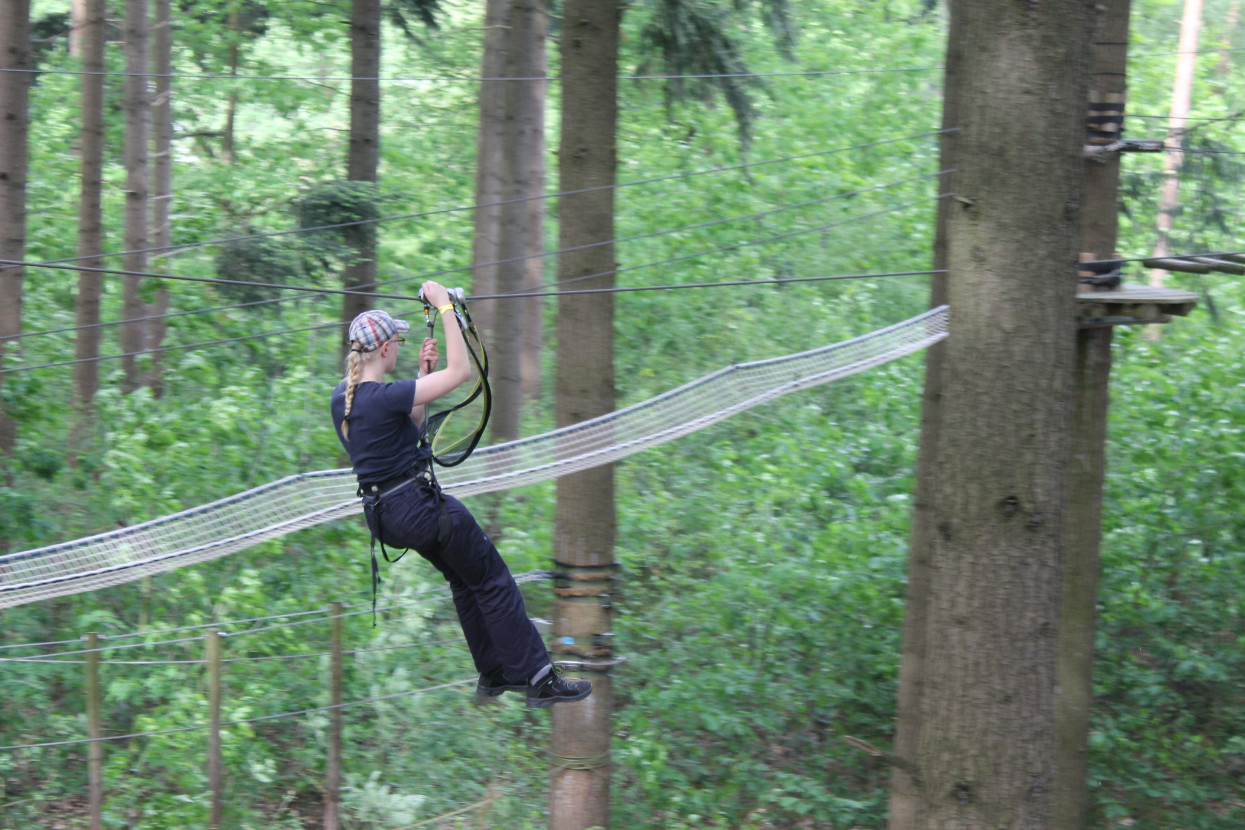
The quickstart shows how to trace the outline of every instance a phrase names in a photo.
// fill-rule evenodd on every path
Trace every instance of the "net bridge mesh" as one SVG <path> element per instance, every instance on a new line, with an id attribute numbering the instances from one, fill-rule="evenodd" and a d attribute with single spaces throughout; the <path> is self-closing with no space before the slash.
<path id="1" fill-rule="evenodd" d="M 850 340 L 789 355 L 730 366 L 645 401 L 581 423 L 523 439 L 480 448 L 464 464 L 438 472 L 441 487 L 459 497 L 523 486 L 608 463 L 694 432 L 776 398 L 858 373 L 926 348 L 947 336 L 949 313 L 945 305 L 918 316 Z M 125 528 L 44 547 L 0 555 L 0 609 L 106 587 L 217 558 L 299 530 L 361 513 L 354 477 L 349 469 L 299 473 L 213 502 Z"/>

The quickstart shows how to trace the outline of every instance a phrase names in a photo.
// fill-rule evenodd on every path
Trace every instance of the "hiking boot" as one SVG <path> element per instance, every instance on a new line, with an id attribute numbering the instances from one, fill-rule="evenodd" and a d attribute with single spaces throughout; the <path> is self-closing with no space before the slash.
<path id="1" fill-rule="evenodd" d="M 527 706 L 531 708 L 547 708 L 557 703 L 581 700 L 591 694 L 592 686 L 590 682 L 585 680 L 569 680 L 562 677 L 561 669 L 555 666 L 534 685 L 527 685 Z"/>
<path id="2" fill-rule="evenodd" d="M 528 688 L 526 683 L 513 684 L 505 678 L 503 670 L 499 667 L 491 672 L 481 674 L 477 684 L 476 695 L 482 697 L 496 697 L 507 691 L 522 691 Z"/>

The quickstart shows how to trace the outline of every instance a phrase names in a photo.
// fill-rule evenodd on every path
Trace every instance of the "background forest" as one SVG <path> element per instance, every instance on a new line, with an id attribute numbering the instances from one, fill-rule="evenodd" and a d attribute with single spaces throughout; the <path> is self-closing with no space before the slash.
<path id="1" fill-rule="evenodd" d="M 885 823 L 889 767 L 843 742 L 845 736 L 890 745 L 923 363 L 917 356 L 759 408 L 618 465 L 617 638 L 613 821 L 617 828 L 881 828 Z M 727 365 L 826 345 L 908 318 L 928 305 L 925 275 L 765 284 L 770 279 L 928 270 L 932 255 L 945 13 L 933 0 L 816 0 L 789 5 L 795 44 L 788 48 L 752 9 L 702 0 L 749 68 L 747 133 L 712 85 L 671 91 L 649 24 L 667 3 L 639 0 L 623 16 L 617 194 L 618 284 L 629 288 L 758 279 L 758 285 L 619 293 L 615 302 L 618 406 L 630 405 Z M 1208 830 L 1245 825 L 1245 422 L 1245 291 L 1238 276 L 1172 274 L 1168 284 L 1200 293 L 1198 309 L 1153 339 L 1130 327 L 1116 332 L 1091 756 L 1092 826 Z M 316 613 L 336 601 L 364 608 L 370 597 L 366 528 L 354 520 L 321 525 L 213 562 L 119 587 L 0 611 L 0 827 L 85 828 L 85 744 L 22 748 L 85 736 L 82 656 L 38 663 L 12 660 L 78 649 L 82 634 L 133 635 L 161 645 L 105 653 L 103 715 L 108 734 L 166 733 L 105 743 L 105 826 L 152 830 L 206 826 L 205 733 L 177 730 L 206 722 L 202 632 L 160 633 L 214 622 L 229 631 L 224 720 L 297 712 L 327 704 L 327 627 L 244 621 Z M 134 524 L 296 473 L 344 466 L 326 404 L 340 373 L 340 297 L 146 278 L 145 299 L 170 292 L 161 384 L 124 393 L 120 361 L 101 361 L 95 431 L 72 458 L 67 450 L 81 417 L 71 401 L 75 272 L 27 268 L 23 338 L 5 361 L 4 405 L 20 431 L 0 495 L 0 536 L 16 551 Z M 329 233 L 299 233 L 324 186 L 344 179 L 349 117 L 348 7 L 341 2 L 215 3 L 174 3 L 174 252 L 151 257 L 151 272 L 340 288 L 343 242 Z M 378 260 L 385 291 L 413 294 L 427 274 L 469 292 L 482 4 L 441 0 L 435 28 L 386 17 L 382 63 Z M 545 826 L 549 717 L 513 702 L 477 707 L 467 687 L 452 687 L 347 708 L 342 822 L 348 828 Z M 1241 251 L 1245 184 L 1245 37 L 1236 0 L 1207 0 L 1171 252 Z M 379 626 L 363 614 L 346 619 L 348 702 L 468 679 L 472 666 L 434 571 L 414 557 L 386 569 Z M 75 257 L 79 62 L 66 51 L 67 3 L 32 2 L 39 72 L 32 88 L 27 260 Z M 226 728 L 224 746 L 227 828 L 319 827 L 328 716 L 317 713 Z M 1173 0 L 1134 0 L 1129 72 L 1129 138 L 1165 137 L 1181 9 Z M 515 574 L 550 566 L 554 487 L 551 482 L 476 500 Z M 1153 250 L 1162 156 L 1131 153 L 1123 162 L 1120 252 L 1132 259 Z M 105 250 L 122 251 L 121 52 L 108 49 Z M 552 384 L 523 410 L 523 435 L 553 427 Z M 103 320 L 121 319 L 121 279 L 104 279 Z M 523 587 L 533 616 L 548 614 L 550 589 L 538 580 Z M 550 82 L 547 133 L 556 148 L 559 84 Z M 545 248 L 557 249 L 557 199 L 549 199 Z M 115 328 L 104 328 L 104 354 L 120 352 Z M 401 316 L 418 314 L 415 301 L 386 304 Z"/>

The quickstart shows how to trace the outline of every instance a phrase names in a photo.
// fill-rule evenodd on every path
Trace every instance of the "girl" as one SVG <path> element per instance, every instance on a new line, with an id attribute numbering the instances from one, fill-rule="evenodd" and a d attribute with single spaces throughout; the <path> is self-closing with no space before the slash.
<path id="1" fill-rule="evenodd" d="M 384 382 L 384 376 L 393 370 L 410 324 L 377 310 L 363 312 L 350 324 L 346 377 L 332 393 L 331 410 L 338 437 L 349 454 L 372 535 L 388 546 L 414 549 L 441 572 L 450 585 L 457 614 L 479 676 L 476 695 L 491 697 L 510 691 L 526 691 L 527 706 L 537 708 L 583 699 L 592 692 L 590 681 L 565 679 L 554 668 L 537 629 L 528 618 L 521 592 L 494 545 L 460 501 L 441 492 L 429 472 L 432 451 L 422 442 L 425 405 L 445 395 L 468 379 L 470 370 L 465 342 L 446 289 L 435 281 L 424 282 L 421 295 L 443 316 L 447 353 L 447 367 L 433 372 L 439 356 L 435 339 L 424 339 L 417 378 Z"/>

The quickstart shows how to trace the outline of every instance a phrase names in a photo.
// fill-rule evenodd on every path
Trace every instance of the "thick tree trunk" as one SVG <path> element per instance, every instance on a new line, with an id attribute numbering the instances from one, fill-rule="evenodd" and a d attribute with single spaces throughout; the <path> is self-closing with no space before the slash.
<path id="1" fill-rule="evenodd" d="M 379 83 L 381 48 L 381 0 L 352 0 L 351 24 L 352 76 L 350 131 L 347 171 L 347 180 L 376 183 L 379 163 L 380 88 Z M 375 244 L 376 226 L 357 226 L 347 230 L 346 236 L 354 252 L 354 260 L 343 271 L 344 288 L 362 291 L 373 291 L 376 279 Z M 346 329 L 353 318 L 371 307 L 371 300 L 365 294 L 343 295 L 342 313 L 344 342 Z"/>
<path id="2" fill-rule="evenodd" d="M 937 446 L 941 421 L 942 369 L 946 347 L 940 343 L 926 350 L 920 441 L 916 470 L 897 701 L 897 716 L 893 752 L 901 758 L 914 759 L 920 730 L 920 710 L 930 573 L 930 552 L 935 532 L 930 498 L 938 479 L 934 455 Z M 963 58 L 962 51 L 954 40 L 949 40 L 944 70 L 944 90 L 942 129 L 947 131 L 940 139 L 939 170 L 951 170 L 954 166 L 959 87 L 958 74 Z M 893 773 L 890 801 L 891 827 L 909 827 L 914 819 L 918 782 L 910 770 L 896 768 Z M 932 268 L 937 271 L 947 269 L 947 218 L 958 203 L 947 197 L 938 202 Z M 931 279 L 930 308 L 938 307 L 947 303 L 947 276 L 936 273 Z M 939 178 L 937 186 L 939 194 L 952 192 L 955 186 L 953 173 Z"/>
<path id="3" fill-rule="evenodd" d="M 506 72 L 507 61 L 510 0 L 486 0 L 485 27 L 481 67 L 482 81 L 479 93 L 479 114 L 473 244 L 472 295 L 492 295 L 497 293 L 497 261 L 499 257 L 500 220 L 505 181 L 504 160 L 506 89 L 507 82 L 500 80 Z M 473 316 L 478 327 L 488 340 L 493 334 L 499 306 L 498 301 L 488 301 L 473 309 Z"/>
<path id="4" fill-rule="evenodd" d="M 32 76 L 27 70 L 32 68 L 29 38 L 30 0 L 13 0 L 0 6 L 0 68 L 16 70 L 0 72 L 0 118 L 5 126 L 0 131 L 0 259 L 24 262 L 26 241 L 26 198 L 28 161 L 29 89 Z M 15 351 L 17 342 L 8 339 L 21 334 L 24 284 L 24 268 L 0 266 L 0 369 L 4 368 L 6 357 Z M 7 415 L 0 401 L 0 457 L 7 461 L 14 454 L 17 432 L 16 423 Z M 0 541 L 0 549 L 7 549 L 7 543 Z M 6 377 L 0 373 L 0 385 Z"/>
<path id="5" fill-rule="evenodd" d="M 533 248 L 533 238 L 540 228 L 532 225 L 534 213 L 530 199 L 537 184 L 543 188 L 543 143 L 540 133 L 543 128 L 544 81 L 510 80 L 506 82 L 505 106 L 506 140 L 503 150 L 504 181 L 503 202 L 501 209 L 497 273 L 497 293 L 516 296 L 529 286 L 528 274 L 532 264 L 527 257 Z M 494 396 L 491 436 L 494 442 L 514 440 L 519 434 L 524 391 L 525 349 L 529 344 L 530 307 L 535 306 L 537 319 L 542 302 L 539 298 L 517 299 L 512 297 L 503 303 L 494 322 L 497 346 L 491 368 Z M 527 80 L 544 71 L 544 12 L 542 0 L 511 0 L 506 77 Z"/>
<path id="6" fill-rule="evenodd" d="M 1061 557 L 1067 500 L 1073 362 L 1075 267 L 1080 238 L 1089 6 L 1080 0 L 1002 5 L 984 0 L 952 0 L 951 34 L 961 52 L 955 165 L 957 205 L 947 218 L 948 293 L 953 319 L 941 373 L 942 409 L 933 459 L 939 477 L 930 494 L 929 589 L 915 762 L 918 784 L 913 813 L 891 827 L 1038 830 L 1048 827 L 1055 776 L 1054 702 Z"/>
<path id="7" fill-rule="evenodd" d="M 122 363 L 124 373 L 123 388 L 128 392 L 138 388 L 142 380 L 138 366 L 137 356 L 146 345 L 144 317 L 147 309 L 140 295 L 142 277 L 137 275 L 147 270 L 149 173 L 148 164 L 150 125 L 150 98 L 148 90 L 148 0 L 125 0 L 125 47 L 127 70 L 125 81 L 125 143 L 124 158 L 126 169 L 125 231 L 123 269 L 132 273 L 124 277 L 122 314 L 126 321 L 121 328 Z"/>
<path id="8" fill-rule="evenodd" d="M 582 289 L 608 289 L 614 286 L 614 184 L 616 180 L 617 58 L 623 3 L 619 0 L 567 0 L 560 46 L 563 79 L 559 179 L 563 195 L 560 206 L 558 277 L 563 280 L 597 275 L 576 284 Z M 582 703 L 553 708 L 550 799 L 552 830 L 576 830 L 609 826 L 610 776 L 609 752 L 612 712 L 612 681 L 607 672 L 593 672 L 594 693 Z M 613 294 L 603 293 L 559 297 L 557 320 L 556 424 L 562 427 L 615 410 L 613 355 Z M 574 573 L 608 572 L 613 567 L 616 527 L 613 468 L 609 465 L 557 479 L 554 560 Z M 609 605 L 560 596 L 555 603 L 555 634 L 583 648 L 611 631 Z M 612 655 L 607 645 L 587 652 L 603 662 Z"/>
<path id="9" fill-rule="evenodd" d="M 171 104 L 172 96 L 172 29 L 170 9 L 171 0 L 155 0 L 155 27 L 152 71 L 155 75 L 155 96 L 152 102 L 154 195 L 152 202 L 151 240 L 155 248 L 166 252 L 171 246 L 172 172 L 172 147 L 173 129 Z M 155 397 L 161 397 L 163 390 L 163 356 L 159 351 L 168 327 L 164 319 L 170 304 L 169 289 L 162 286 L 157 290 L 155 300 L 148 308 L 151 319 L 146 331 L 146 350 L 152 353 L 152 364 L 146 381 Z"/>
<path id="10" fill-rule="evenodd" d="M 78 228 L 77 253 L 84 268 L 97 269 L 103 266 L 102 177 L 104 154 L 104 113 L 103 104 L 105 31 L 105 0 L 85 0 L 81 23 L 77 30 L 84 74 L 81 79 L 81 177 Z M 74 321 L 78 327 L 75 342 L 75 358 L 83 362 L 75 363 L 73 370 L 75 423 L 72 452 L 75 456 L 81 449 L 84 437 L 93 433 L 94 400 L 99 384 L 98 356 L 100 352 L 101 332 L 99 327 L 102 278 L 98 271 L 84 270 L 79 272 Z"/>

